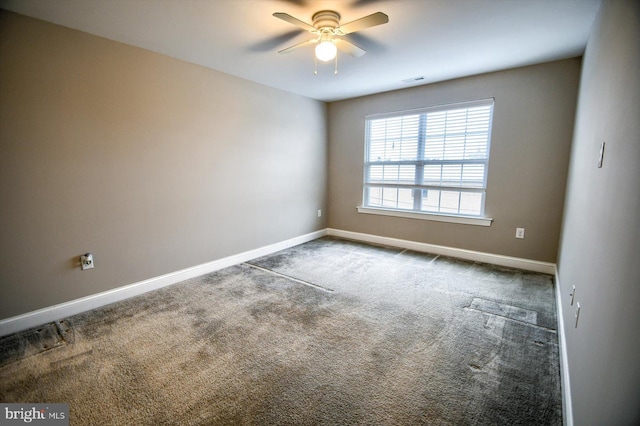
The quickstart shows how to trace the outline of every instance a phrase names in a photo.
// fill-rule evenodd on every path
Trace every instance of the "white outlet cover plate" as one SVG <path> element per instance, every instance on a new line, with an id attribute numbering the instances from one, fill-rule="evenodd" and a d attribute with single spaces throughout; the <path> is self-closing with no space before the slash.
<path id="1" fill-rule="evenodd" d="M 94 263 L 92 254 L 86 254 L 81 256 L 80 257 L 81 265 L 81 269 L 84 270 L 90 269 L 94 268 Z"/>

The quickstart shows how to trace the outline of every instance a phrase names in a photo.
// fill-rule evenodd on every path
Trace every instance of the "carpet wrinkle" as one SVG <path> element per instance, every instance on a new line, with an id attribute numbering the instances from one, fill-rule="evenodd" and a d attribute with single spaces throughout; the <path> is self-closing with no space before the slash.
<path id="1" fill-rule="evenodd" d="M 69 402 L 73 424 L 104 425 L 235 424 L 254 425 L 423 425 L 562 424 L 557 335 L 527 323 L 467 308 L 481 299 L 538 313 L 536 322 L 544 327 L 555 324 L 553 281 L 548 276 L 451 260 L 431 254 L 363 244 L 331 237 L 317 240 L 183 282 L 131 299 L 66 319 L 75 339 L 62 347 L 19 360 L 0 369 L 0 397 L 1 401 Z M 332 293 L 295 281 L 300 280 L 331 288 Z"/>

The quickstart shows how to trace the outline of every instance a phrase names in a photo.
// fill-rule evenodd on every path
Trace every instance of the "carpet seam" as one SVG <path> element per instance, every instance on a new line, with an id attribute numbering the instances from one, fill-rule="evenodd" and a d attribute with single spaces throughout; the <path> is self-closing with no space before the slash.
<path id="1" fill-rule="evenodd" d="M 272 269 L 265 268 L 248 262 L 244 262 L 243 264 L 256 269 L 293 281 L 313 288 L 332 293 L 334 290 L 309 282 L 271 270 Z"/>

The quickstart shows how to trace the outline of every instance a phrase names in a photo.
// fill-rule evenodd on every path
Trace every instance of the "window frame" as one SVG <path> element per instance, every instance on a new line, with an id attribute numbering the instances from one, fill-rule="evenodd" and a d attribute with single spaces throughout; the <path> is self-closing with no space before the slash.
<path id="1" fill-rule="evenodd" d="M 490 226 L 493 219 L 485 216 L 485 205 L 493 120 L 495 98 L 488 98 L 479 100 L 427 107 L 365 116 L 365 140 L 363 178 L 363 192 L 362 205 L 357 207 L 358 212 L 362 213 L 450 222 L 486 226 Z M 426 114 L 431 113 L 471 108 L 490 105 L 490 113 L 487 132 L 486 155 L 480 159 L 463 159 L 447 160 L 443 158 L 433 159 L 424 158 L 427 137 L 426 120 Z M 416 158 L 411 160 L 383 161 L 370 161 L 371 142 L 370 137 L 370 123 L 374 120 L 404 117 L 419 115 L 419 121 L 417 133 L 417 151 Z M 372 206 L 367 204 L 370 198 L 371 188 L 410 189 L 413 193 L 413 208 L 396 208 L 385 206 Z M 422 197 L 426 190 L 440 191 L 438 196 L 442 197 L 442 191 L 455 191 L 458 195 L 458 212 L 435 212 L 422 210 Z M 460 185 L 452 186 L 428 184 L 424 182 L 424 173 L 425 167 L 431 165 L 439 166 L 448 165 L 459 165 L 461 169 Z M 393 183 L 375 182 L 369 178 L 373 166 L 410 166 L 414 168 L 412 184 L 397 182 Z M 466 165 L 482 165 L 484 169 L 481 186 L 462 186 L 462 168 Z M 481 193 L 480 211 L 478 215 L 460 213 L 460 200 L 463 193 Z M 439 201 L 438 208 L 442 209 Z M 465 136 L 467 134 L 465 123 Z"/>

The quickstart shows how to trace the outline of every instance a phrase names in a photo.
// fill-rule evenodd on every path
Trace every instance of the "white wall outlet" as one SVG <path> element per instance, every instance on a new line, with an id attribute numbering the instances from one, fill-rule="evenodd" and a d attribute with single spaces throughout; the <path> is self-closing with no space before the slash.
<path id="1" fill-rule="evenodd" d="M 95 267 L 93 257 L 91 253 L 87 253 L 85 254 L 80 256 L 81 269 L 84 270 L 91 269 Z"/>
<path id="2" fill-rule="evenodd" d="M 520 239 L 524 239 L 525 237 L 525 228 L 516 228 L 516 231 L 515 238 Z"/>
<path id="3" fill-rule="evenodd" d="M 322 211 L 323 210 L 319 209 L 317 211 L 317 217 L 321 217 L 322 215 Z"/>

